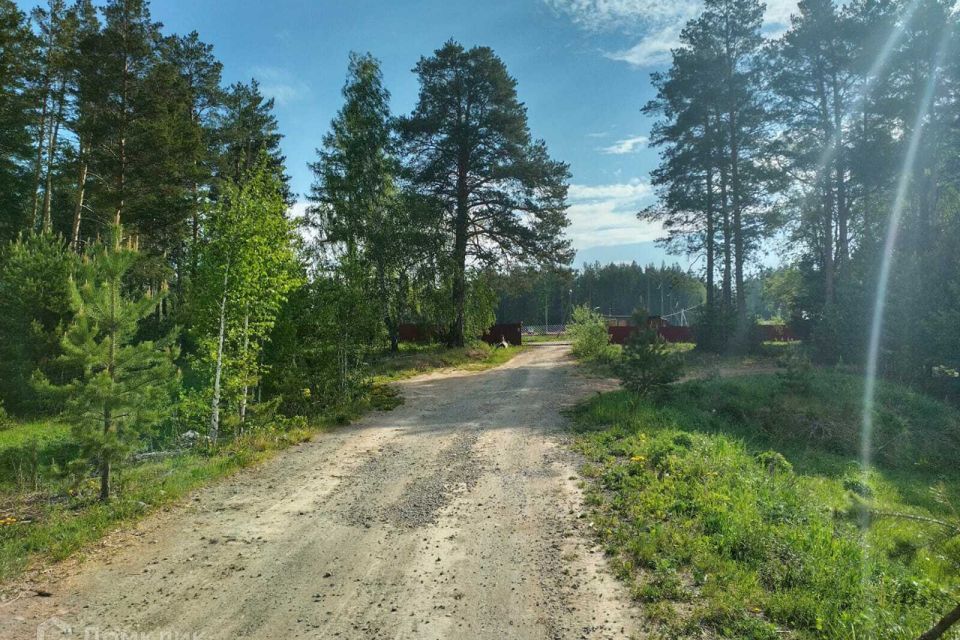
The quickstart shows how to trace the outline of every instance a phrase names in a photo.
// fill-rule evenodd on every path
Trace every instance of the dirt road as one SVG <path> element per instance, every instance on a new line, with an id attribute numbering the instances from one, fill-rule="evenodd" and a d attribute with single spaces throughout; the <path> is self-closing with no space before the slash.
<path id="1" fill-rule="evenodd" d="M 562 409 L 594 390 L 597 383 L 576 375 L 564 346 L 537 346 L 502 367 L 482 373 L 444 372 L 402 382 L 406 404 L 391 412 L 373 414 L 358 423 L 285 452 L 267 464 L 200 492 L 184 506 L 148 519 L 134 531 L 117 534 L 87 561 L 42 585 L 53 597 L 26 597 L 0 609 L 0 638 L 36 638 L 38 624 L 52 616 L 72 629 L 72 636 L 62 636 L 51 624 L 45 639 L 62 637 L 213 638 L 488 638 L 492 639 L 627 638 L 636 635 L 639 622 L 620 585 L 606 571 L 601 553 L 591 546 L 575 480 L 576 461 L 564 446 Z"/>

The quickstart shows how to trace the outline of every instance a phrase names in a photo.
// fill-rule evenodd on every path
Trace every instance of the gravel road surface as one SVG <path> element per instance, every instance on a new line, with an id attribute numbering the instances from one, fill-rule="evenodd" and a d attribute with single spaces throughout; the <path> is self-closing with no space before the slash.
<path id="1" fill-rule="evenodd" d="M 562 410 L 597 390 L 599 382 L 578 375 L 564 345 L 531 347 L 502 367 L 481 373 L 450 371 L 429 374 L 401 383 L 406 403 L 393 411 L 370 414 L 361 421 L 284 452 L 267 463 L 196 493 L 191 500 L 111 536 L 82 563 L 65 563 L 38 577 L 32 586 L 53 593 L 48 598 L 29 595 L 0 607 L 0 638 L 37 638 L 37 625 L 54 616 L 43 640 L 62 637 L 162 639 L 317 638 L 543 639 L 640 637 L 640 618 L 620 584 L 606 570 L 602 553 L 592 544 L 576 480 L 577 459 L 567 449 Z M 73 635 L 62 635 L 56 626 L 70 626 Z"/>

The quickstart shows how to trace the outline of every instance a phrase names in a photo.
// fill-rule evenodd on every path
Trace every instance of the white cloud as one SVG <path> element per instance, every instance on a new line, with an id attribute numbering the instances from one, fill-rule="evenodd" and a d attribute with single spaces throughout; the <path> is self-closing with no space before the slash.
<path id="1" fill-rule="evenodd" d="M 646 67 L 667 64 L 671 59 L 671 50 L 680 44 L 679 36 L 684 20 L 663 27 L 658 31 L 648 34 L 636 44 L 628 49 L 605 53 L 606 57 L 615 60 L 625 62 L 635 67 Z"/>
<path id="2" fill-rule="evenodd" d="M 570 186 L 568 214 L 571 224 L 567 232 L 573 243 L 580 250 L 591 247 L 616 245 L 653 240 L 663 235 L 660 225 L 637 220 L 636 213 L 651 199 L 651 186 L 637 178 L 628 182 L 598 185 L 588 185 L 574 184 Z"/>
<path id="3" fill-rule="evenodd" d="M 274 98 L 278 105 L 285 106 L 308 95 L 309 91 L 308 85 L 290 72 L 282 68 L 270 66 L 255 66 L 252 70 L 253 76 L 259 81 L 261 91 L 265 96 Z"/>
<path id="4" fill-rule="evenodd" d="M 650 185 L 639 179 L 634 179 L 628 182 L 598 185 L 591 185 L 571 184 L 568 191 L 568 198 L 574 202 L 586 202 L 611 199 L 633 203 L 651 195 L 652 191 Z"/>
<path id="5" fill-rule="evenodd" d="M 295 220 L 303 219 L 306 215 L 307 209 L 312 203 L 305 201 L 296 201 L 288 208 L 287 213 L 288 219 Z"/>
<path id="6" fill-rule="evenodd" d="M 790 23 L 790 18 L 792 14 L 796 13 L 798 4 L 797 0 L 766 0 L 766 4 L 765 25 L 769 26 L 773 25 L 788 26 Z"/>
<path id="7" fill-rule="evenodd" d="M 680 15 L 692 15 L 689 10 L 693 0 L 676 0 L 672 1 L 656 0 L 544 0 L 546 4 L 556 11 L 566 15 L 577 24 L 587 29 L 596 31 L 612 29 L 626 31 L 651 24 L 673 21 Z"/>
<path id="8" fill-rule="evenodd" d="M 698 15 L 702 8 L 701 0 L 542 0 L 552 9 L 567 16 L 577 25 L 589 31 L 598 32 L 616 32 L 640 38 L 633 46 L 624 49 L 607 52 L 606 57 L 640 68 L 667 64 L 670 60 L 670 51 L 679 44 L 679 34 L 687 22 Z M 769 37 L 777 37 L 789 24 L 790 15 L 796 11 L 797 0 L 768 0 L 763 32 Z"/>
<path id="9" fill-rule="evenodd" d="M 647 137 L 642 135 L 630 137 L 616 141 L 614 144 L 600 150 L 605 154 L 620 155 L 634 153 L 644 148 L 648 141 Z"/>

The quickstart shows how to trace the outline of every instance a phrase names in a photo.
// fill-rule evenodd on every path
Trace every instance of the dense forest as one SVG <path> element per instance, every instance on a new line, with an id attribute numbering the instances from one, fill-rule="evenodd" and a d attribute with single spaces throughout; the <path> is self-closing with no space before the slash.
<path id="1" fill-rule="evenodd" d="M 152 19 L 146 0 L 113 0 L 97 7 L 89 0 L 53 0 L 25 15 L 9 0 L 0 0 L 0 368 L 2 410 L 18 416 L 65 415 L 101 478 L 101 497 L 110 496 L 110 469 L 159 429 L 166 433 L 199 432 L 211 441 L 234 436 L 276 412 L 308 416 L 349 402 L 367 390 L 371 358 L 398 345 L 398 324 L 413 321 L 439 327 L 447 343 L 461 346 L 480 335 L 494 320 L 493 266 L 506 259 L 518 265 L 556 268 L 569 262 L 566 209 L 568 166 L 549 157 L 545 144 L 531 136 L 514 79 L 491 49 L 448 42 L 415 65 L 420 97 L 410 115 L 392 115 L 378 60 L 367 54 L 350 55 L 341 108 L 318 148 L 306 217 L 295 219 L 273 100 L 264 97 L 256 80 L 223 86 L 220 63 L 198 34 L 168 34 Z"/>
<path id="2" fill-rule="evenodd" d="M 606 315 L 628 317 L 638 308 L 645 308 L 652 314 L 666 316 L 670 323 L 680 325 L 683 319 L 691 321 L 697 318 L 697 314 L 704 301 L 705 291 L 702 281 L 676 267 L 642 267 L 635 263 L 602 265 L 586 264 L 575 270 L 558 270 L 514 269 L 501 274 L 491 280 L 498 297 L 496 317 L 499 322 L 522 322 L 529 325 L 556 325 L 569 323 L 574 307 L 585 306 Z"/>
<path id="3" fill-rule="evenodd" d="M 640 215 L 667 227 L 669 247 L 701 256 L 707 297 L 699 335 L 703 345 L 715 349 L 734 348 L 750 321 L 745 282 L 761 245 L 776 245 L 785 265 L 765 278 L 766 293 L 807 338 L 815 356 L 824 362 L 865 363 L 872 327 L 880 325 L 878 369 L 889 377 L 956 393 L 955 373 L 960 361 L 960 224 L 960 154 L 960 58 L 957 47 L 959 16 L 954 3 L 938 0 L 833 3 L 829 0 L 801 0 L 786 32 L 773 39 L 763 36 L 764 5 L 756 0 L 706 0 L 703 12 L 685 26 L 668 69 L 651 76 L 658 95 L 643 110 L 657 119 L 650 140 L 661 149 L 661 162 L 651 176 L 659 198 Z"/>

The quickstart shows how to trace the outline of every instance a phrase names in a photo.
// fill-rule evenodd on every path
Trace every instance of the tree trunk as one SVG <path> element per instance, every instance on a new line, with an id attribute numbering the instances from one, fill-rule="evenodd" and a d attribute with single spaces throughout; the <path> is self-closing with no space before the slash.
<path id="1" fill-rule="evenodd" d="M 41 222 L 39 215 L 40 199 L 41 174 L 42 174 L 45 145 L 48 104 L 49 80 L 45 80 L 41 97 L 42 103 L 40 119 L 38 124 L 37 147 L 37 157 L 35 162 L 34 177 L 34 190 L 31 223 L 33 231 L 39 230 Z"/>
<path id="2" fill-rule="evenodd" d="M 196 275 L 198 251 L 199 230 L 200 224 L 199 197 L 199 186 L 195 181 L 192 186 L 192 192 L 194 204 L 192 212 L 192 222 L 190 254 L 190 275 L 192 279 Z"/>
<path id="3" fill-rule="evenodd" d="M 936 625 L 926 632 L 919 636 L 918 640 L 935 640 L 941 638 L 949 628 L 960 620 L 960 603 L 955 608 L 946 614 Z"/>
<path id="4" fill-rule="evenodd" d="M 833 226 L 833 196 L 825 194 L 822 215 L 822 232 L 823 236 L 822 263 L 824 274 L 824 302 L 825 308 L 829 308 L 833 305 L 834 297 L 835 265 L 834 261 Z M 828 194 L 832 192 L 831 186 L 827 180 L 824 187 Z"/>
<path id="5" fill-rule="evenodd" d="M 57 112 L 51 125 L 49 139 L 45 177 L 43 215 L 43 230 L 47 233 L 52 232 L 52 215 L 51 211 L 52 193 L 52 170 L 55 156 L 60 124 L 62 119 L 65 100 L 66 81 L 62 79 L 57 96 Z"/>
<path id="6" fill-rule="evenodd" d="M 99 498 L 101 502 L 105 502 L 109 500 L 111 491 L 110 482 L 111 464 L 109 460 L 105 458 L 101 460 L 100 471 L 100 487 Z"/>
<path id="7" fill-rule="evenodd" d="M 77 184 L 77 192 L 71 234 L 71 248 L 75 251 L 79 251 L 80 241 L 80 233 L 81 223 L 88 169 L 88 163 L 86 157 L 86 151 L 81 141 L 79 148 L 79 172 Z"/>
<path id="8" fill-rule="evenodd" d="M 248 306 L 245 306 L 244 321 L 244 334 L 242 352 L 244 370 L 244 380 L 241 398 L 240 397 L 239 417 L 241 426 L 245 421 L 247 406 L 247 399 L 249 391 L 249 377 L 246 368 L 246 360 L 249 343 L 249 313 Z"/>
<path id="9" fill-rule="evenodd" d="M 398 279 L 397 303 L 395 307 L 394 330 L 391 339 L 391 349 L 396 352 L 399 351 L 399 328 L 405 316 L 408 288 L 408 282 L 406 270 L 401 269 Z"/>
<path id="10" fill-rule="evenodd" d="M 465 311 L 466 285 L 466 254 L 469 214 L 467 176 L 467 159 L 462 157 L 458 164 L 456 218 L 455 226 L 453 299 L 455 318 L 450 337 L 450 346 L 461 347 L 465 345 Z"/>
<path id="11" fill-rule="evenodd" d="M 706 283 L 707 287 L 706 300 L 707 309 L 712 312 L 715 295 L 714 289 L 715 253 L 715 237 L 713 206 L 713 165 L 708 161 L 705 180 L 706 196 Z M 709 131 L 709 122 L 706 129 Z"/>
<path id="12" fill-rule="evenodd" d="M 727 186 L 727 174 L 725 166 L 721 166 L 720 175 L 721 183 L 720 187 L 721 191 L 721 202 L 723 245 L 722 306 L 728 310 L 732 305 L 732 285 L 731 281 L 732 273 L 731 229 L 729 212 Z"/>
<path id="13" fill-rule="evenodd" d="M 124 205 L 125 177 L 126 159 L 126 139 L 121 135 L 119 146 L 120 169 L 117 181 L 118 200 L 114 216 L 114 225 L 121 225 L 122 210 Z"/>
<path id="14" fill-rule="evenodd" d="M 737 315 L 741 323 L 746 320 L 747 313 L 746 306 L 746 295 L 744 284 L 745 240 L 742 219 L 742 209 L 741 188 L 739 176 L 739 144 L 736 126 L 736 113 L 731 111 L 730 116 L 731 182 L 733 218 L 734 248 L 734 275 L 735 279 Z"/>
<path id="15" fill-rule="evenodd" d="M 107 358 L 107 373 L 112 387 L 116 378 L 117 335 L 117 320 L 119 300 L 119 290 L 120 286 L 119 277 L 111 280 L 110 293 L 110 321 L 109 348 Z M 110 482 L 111 462 L 101 449 L 100 464 L 100 501 L 107 501 L 110 496 Z M 103 413 L 104 419 L 103 428 L 105 438 L 113 431 L 114 427 L 112 416 L 112 409 L 109 398 L 104 401 Z M 119 237 L 119 229 L 116 233 Z"/>
<path id="16" fill-rule="evenodd" d="M 742 321 L 746 318 L 745 295 L 743 284 L 744 243 L 742 221 L 742 198 L 739 169 L 739 141 L 737 97 L 734 88 L 734 73 L 737 62 L 731 41 L 730 31 L 727 27 L 725 38 L 726 84 L 725 88 L 727 121 L 730 153 L 730 181 L 734 251 L 734 273 L 736 293 L 736 308 L 738 319 Z"/>
<path id="17" fill-rule="evenodd" d="M 821 220 L 823 239 L 821 260 L 823 271 L 824 293 L 824 309 L 830 308 L 834 301 L 834 280 L 835 272 L 833 234 L 834 204 L 835 206 L 833 184 L 831 177 L 833 162 L 827 165 L 819 168 L 820 174 L 817 179 L 822 191 L 822 201 Z M 826 139 L 839 143 L 835 136 L 839 133 L 834 131 L 828 100 L 825 73 L 818 64 L 816 71 L 817 91 L 820 108 L 821 125 Z"/>
<path id="18" fill-rule="evenodd" d="M 229 265 L 228 261 L 225 270 L 219 322 L 218 345 L 216 358 L 213 394 L 211 405 L 210 440 L 215 444 L 218 438 L 219 426 L 219 410 L 221 391 L 221 384 L 223 355 L 225 336 L 226 311 Z"/>
<path id="19" fill-rule="evenodd" d="M 108 501 L 111 493 L 110 483 L 111 463 L 108 457 L 101 453 L 99 474 L 100 472 L 100 487 L 99 498 L 102 503 Z M 105 409 L 104 418 L 104 433 L 108 435 L 112 428 L 112 417 L 109 407 Z"/>
<path id="20" fill-rule="evenodd" d="M 835 73 L 831 77 L 832 82 L 833 122 L 836 139 L 836 148 L 834 153 L 836 190 L 837 223 L 838 229 L 837 240 L 836 269 L 843 270 L 849 258 L 849 245 L 848 230 L 849 206 L 846 188 L 846 157 L 842 138 L 844 110 L 843 106 L 839 80 Z"/>
<path id="21" fill-rule="evenodd" d="M 114 217 L 114 224 L 119 225 L 121 221 L 122 211 L 124 205 L 126 182 L 127 154 L 126 138 L 127 130 L 127 110 L 129 86 L 130 65 L 128 57 L 125 56 L 120 101 L 120 108 L 118 148 L 119 172 L 117 178 L 117 187 L 118 199 Z"/>

